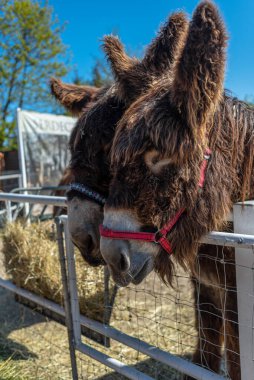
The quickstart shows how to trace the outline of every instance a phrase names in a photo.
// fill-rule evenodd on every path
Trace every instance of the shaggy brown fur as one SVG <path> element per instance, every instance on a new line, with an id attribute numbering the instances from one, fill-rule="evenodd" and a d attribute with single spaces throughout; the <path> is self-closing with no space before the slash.
<path id="1" fill-rule="evenodd" d="M 115 136 L 112 152 L 112 166 L 113 174 L 107 206 L 118 209 L 128 209 L 144 227 L 161 228 L 180 208 L 185 207 L 186 211 L 168 237 L 173 249 L 175 259 L 186 269 L 190 269 L 194 277 L 193 281 L 199 289 L 199 299 L 195 290 L 197 310 L 202 310 L 196 319 L 202 319 L 204 340 L 200 339 L 194 359 L 198 363 L 203 363 L 213 370 L 218 371 L 223 340 L 222 317 L 219 311 L 223 305 L 223 299 L 226 299 L 226 333 L 228 337 L 226 344 L 229 372 L 232 379 L 240 379 L 235 272 L 234 263 L 234 252 L 230 249 L 224 250 L 201 245 L 197 258 L 198 240 L 209 231 L 223 228 L 228 214 L 234 202 L 254 197 L 253 182 L 254 175 L 253 164 L 254 142 L 254 111 L 245 104 L 223 93 L 222 85 L 224 76 L 226 36 L 224 25 L 215 6 L 207 0 L 198 6 L 192 19 L 186 44 L 183 53 L 174 69 L 173 78 L 164 78 L 130 107 L 121 120 Z M 156 259 L 155 268 L 164 281 L 171 283 L 173 264 L 167 253 L 161 250 Z M 208 168 L 204 188 L 201 195 L 197 190 L 203 154 L 208 145 L 212 150 L 212 158 Z M 154 164 L 163 160 L 166 164 L 161 166 L 160 171 L 153 172 L 151 165 L 146 165 L 147 152 L 152 152 Z M 221 286 L 226 282 L 231 290 L 227 295 L 216 290 L 212 285 Z M 200 284 L 199 273 L 202 279 L 212 278 L 209 285 Z M 210 260 L 203 257 L 209 251 Z M 211 329 L 212 325 L 217 330 L 217 334 Z M 222 264 L 216 260 L 223 259 Z"/>
<path id="2" fill-rule="evenodd" d="M 105 38 L 104 46 L 108 57 L 122 57 L 129 62 L 129 69 L 124 69 L 125 76 L 131 76 L 132 80 L 126 84 L 126 90 L 124 85 L 119 86 L 117 82 L 110 87 L 99 89 L 93 98 L 86 98 L 87 88 L 83 89 L 84 95 L 80 97 L 80 91 L 73 86 L 69 87 L 63 84 L 63 91 L 58 81 L 58 91 L 52 92 L 60 102 L 70 110 L 82 99 L 87 99 L 88 103 L 81 102 L 81 107 L 76 110 L 81 114 L 70 139 L 71 160 L 70 169 L 75 181 L 86 185 L 107 197 L 110 179 L 109 162 L 109 154 L 116 126 L 124 112 L 134 99 L 149 87 L 154 80 L 161 75 L 161 69 L 170 69 L 173 63 L 173 56 L 177 55 L 186 36 L 188 23 L 183 13 L 177 13 L 171 16 L 146 52 L 144 59 L 140 62 L 127 57 L 118 41 L 112 36 Z M 95 216 L 93 211 L 87 212 L 82 221 L 84 229 L 86 223 L 93 229 L 93 236 L 98 236 L 97 246 L 99 246 L 99 222 L 103 216 L 103 210 L 101 207 Z M 98 250 L 94 249 L 95 244 L 93 240 L 93 244 L 86 244 L 87 248 L 85 254 L 91 264 L 98 265 Z M 74 191 L 68 192 L 69 207 L 71 202 L 76 202 L 76 198 L 86 201 L 86 197 Z M 79 230 L 80 241 L 78 242 L 77 233 L 74 240 L 77 246 L 85 246 L 81 240 L 80 225 Z M 171 45 L 168 45 L 165 39 L 166 33 L 171 39 Z M 115 51 L 119 46 L 121 51 L 117 56 Z M 160 62 L 157 69 L 152 62 Z M 71 88 L 71 97 L 68 97 L 68 88 Z M 74 94 L 78 94 L 77 102 Z M 67 214 L 70 216 L 70 206 Z M 143 64 L 143 73 L 140 69 Z M 134 74 L 139 71 L 139 75 Z M 83 236 L 88 234 L 84 232 Z"/>
<path id="3" fill-rule="evenodd" d="M 173 57 L 177 55 L 181 48 L 187 32 L 188 23 L 183 12 L 179 12 L 172 15 L 165 24 L 148 49 L 142 62 L 127 56 L 120 42 L 116 37 L 108 36 L 104 38 L 104 49 L 109 59 L 114 61 L 112 68 L 114 73 L 117 77 L 121 76 L 122 81 L 104 89 L 88 91 L 87 87 L 81 87 L 63 84 L 54 78 L 51 85 L 53 94 L 67 109 L 81 114 L 70 140 L 71 158 L 70 168 L 75 180 L 89 186 L 107 196 L 110 178 L 109 171 L 109 153 L 116 126 L 126 108 L 130 105 L 133 100 L 150 86 L 154 80 L 160 76 L 162 69 L 169 70 L 173 63 Z M 87 109 L 83 113 L 83 107 L 87 104 Z"/>

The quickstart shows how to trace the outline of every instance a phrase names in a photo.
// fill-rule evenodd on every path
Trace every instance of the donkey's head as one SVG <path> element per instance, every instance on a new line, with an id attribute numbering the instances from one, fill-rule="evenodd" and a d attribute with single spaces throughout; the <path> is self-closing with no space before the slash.
<path id="1" fill-rule="evenodd" d="M 187 262 L 190 252 L 186 251 L 186 241 L 192 243 L 195 234 L 191 228 L 188 236 L 185 235 L 189 225 L 199 218 L 199 208 L 203 206 L 202 213 L 206 212 L 210 205 L 204 205 L 199 198 L 198 186 L 204 153 L 209 145 L 209 134 L 214 112 L 220 101 L 222 95 L 225 60 L 226 35 L 223 23 L 216 8 L 211 2 L 205 1 L 198 6 L 193 16 L 184 48 L 171 76 L 163 78 L 141 98 L 131 105 L 119 123 L 112 148 L 112 168 L 113 176 L 104 213 L 104 225 L 101 230 L 101 252 L 110 269 L 116 282 L 125 287 L 130 281 L 137 285 L 155 267 L 162 278 L 170 282 L 172 266 L 169 256 L 159 245 L 144 241 L 153 234 L 143 235 L 144 240 L 135 240 L 137 236 L 125 234 L 121 236 L 116 231 L 131 232 L 142 232 L 155 233 L 178 214 L 179 219 L 168 236 L 174 254 L 179 262 L 183 265 Z M 154 239 L 159 240 L 161 236 L 157 234 Z M 185 211 L 180 217 L 179 210 Z M 202 228 L 202 223 L 199 223 L 197 228 Z"/>
<path id="2" fill-rule="evenodd" d="M 114 84 L 110 87 L 97 90 L 93 88 L 82 87 L 80 93 L 77 88 L 78 99 L 73 95 L 74 89 L 70 86 L 70 97 L 67 90 L 65 96 L 61 96 L 66 88 L 59 91 L 60 85 L 57 81 L 58 91 L 53 93 L 67 108 L 79 114 L 79 118 L 70 140 L 71 159 L 70 168 L 74 178 L 74 182 L 90 190 L 90 193 L 97 193 L 106 198 L 108 194 L 108 189 L 110 180 L 109 157 L 116 126 L 125 111 L 135 99 L 150 88 L 163 71 L 170 69 L 181 46 L 187 30 L 188 23 L 183 13 L 175 13 L 170 17 L 157 36 L 148 48 L 142 61 L 128 57 L 121 43 L 116 37 L 110 36 L 104 38 L 104 49 L 110 62 L 115 78 Z M 89 194 L 82 194 L 76 186 L 68 194 L 68 211 L 70 231 L 73 241 L 78 247 L 88 262 L 92 265 L 98 265 L 103 262 L 99 249 L 99 226 L 103 218 L 103 206 L 90 199 Z"/>

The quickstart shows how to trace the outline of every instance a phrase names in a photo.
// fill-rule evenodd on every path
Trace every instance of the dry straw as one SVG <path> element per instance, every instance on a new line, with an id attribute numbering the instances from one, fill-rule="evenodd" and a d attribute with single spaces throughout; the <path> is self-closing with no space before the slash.
<path id="1" fill-rule="evenodd" d="M 19 286 L 58 303 L 63 304 L 63 296 L 58 255 L 58 250 L 54 228 L 53 222 L 44 222 L 25 225 L 20 222 L 7 224 L 3 238 L 3 251 L 7 273 L 15 284 Z M 76 252 L 76 260 L 77 278 L 80 301 L 80 305 L 81 313 L 89 317 L 99 321 L 103 321 L 104 293 L 104 289 L 103 268 L 92 268 L 87 265 L 78 252 Z"/>
<path id="2" fill-rule="evenodd" d="M 110 325 L 130 335 L 177 355 L 190 355 L 196 345 L 196 332 L 194 326 L 194 314 L 192 292 L 189 280 L 185 274 L 179 272 L 176 282 L 175 290 L 166 287 L 153 272 L 138 286 L 130 286 L 126 288 L 119 288 L 115 300 L 111 318 Z M 58 259 L 58 252 L 55 233 L 52 229 L 52 221 L 26 226 L 20 223 L 14 223 L 7 226 L 3 238 L 3 250 L 8 274 L 16 284 L 51 300 L 62 303 L 62 292 Z M 45 342 L 49 341 L 46 352 L 52 353 L 56 345 L 62 348 L 64 335 L 62 329 L 54 325 L 52 334 L 52 328 L 46 329 L 39 324 L 31 329 L 25 329 L 24 336 L 20 335 L 20 330 L 16 331 L 15 340 L 26 346 L 38 355 L 38 359 L 29 361 L 29 372 L 37 372 L 36 378 L 47 378 L 45 371 L 46 365 L 50 371 L 54 367 L 63 379 L 69 379 L 69 371 L 65 378 L 61 372 L 64 368 L 63 363 L 67 356 L 62 354 L 68 352 L 56 350 L 54 356 L 45 355 Z M 83 314 L 99 321 L 103 320 L 104 287 L 103 268 L 90 268 L 76 251 L 76 263 L 81 310 Z M 171 379 L 181 379 L 180 375 L 168 367 L 149 359 L 144 355 L 112 340 L 110 349 L 101 347 L 90 339 L 88 344 L 130 365 L 134 365 L 151 376 L 162 380 Z M 108 369 L 83 355 L 80 366 L 85 374 L 87 380 L 101 378 L 107 374 L 104 379 L 121 379 L 119 375 L 110 373 Z M 44 343 L 35 339 L 36 332 L 43 328 Z M 49 375 L 54 380 L 60 376 Z M 27 342 L 27 335 L 30 340 L 30 347 Z M 52 336 L 56 344 L 52 346 Z M 38 372 L 42 373 L 42 377 L 38 376 Z M 42 370 L 37 368 L 40 363 Z"/>

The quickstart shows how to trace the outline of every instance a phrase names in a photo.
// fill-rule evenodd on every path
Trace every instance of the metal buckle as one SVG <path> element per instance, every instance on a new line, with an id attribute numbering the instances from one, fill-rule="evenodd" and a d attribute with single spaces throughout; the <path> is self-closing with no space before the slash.
<path id="1" fill-rule="evenodd" d="M 155 233 L 154 238 L 154 243 L 159 244 L 159 240 L 163 237 L 165 236 L 160 232 L 162 231 L 159 230 Z"/>

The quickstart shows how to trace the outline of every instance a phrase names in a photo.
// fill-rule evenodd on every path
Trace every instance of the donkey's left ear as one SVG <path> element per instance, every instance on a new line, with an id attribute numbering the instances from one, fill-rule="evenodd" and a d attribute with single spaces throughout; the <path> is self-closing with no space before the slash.
<path id="1" fill-rule="evenodd" d="M 95 99 L 100 89 L 92 86 L 87 86 L 63 83 L 61 80 L 54 78 L 50 78 L 50 85 L 51 93 L 58 101 L 58 102 L 71 112 L 72 115 L 79 115 L 86 106 Z"/>
<path id="2" fill-rule="evenodd" d="M 196 135 L 198 129 L 203 127 L 211 114 L 215 109 L 222 96 L 226 55 L 225 52 L 227 37 L 224 24 L 215 5 L 209 1 L 204 1 L 199 4 L 194 13 L 190 26 L 186 43 L 178 63 L 175 68 L 173 84 L 171 95 L 171 101 L 181 114 L 183 119 Z"/>

